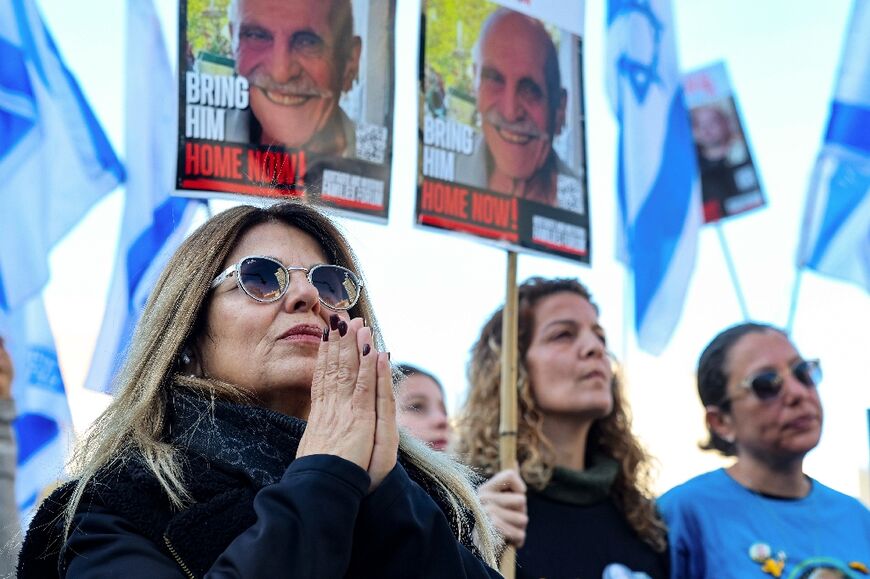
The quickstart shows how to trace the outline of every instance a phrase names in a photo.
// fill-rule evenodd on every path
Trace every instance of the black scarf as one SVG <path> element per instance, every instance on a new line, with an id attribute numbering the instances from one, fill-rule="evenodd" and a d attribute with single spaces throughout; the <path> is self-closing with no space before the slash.
<path id="1" fill-rule="evenodd" d="M 80 510 L 93 503 L 102 504 L 131 522 L 138 532 L 163 548 L 169 540 L 179 557 L 197 575 L 203 575 L 233 540 L 256 521 L 252 500 L 260 489 L 279 480 L 295 456 L 306 422 L 265 408 L 206 397 L 178 389 L 168 405 L 169 414 L 166 439 L 181 451 L 186 486 L 192 498 L 191 504 L 180 512 L 173 508 L 156 478 L 137 455 L 112 463 L 95 476 L 80 504 Z M 59 555 L 64 541 L 62 511 L 71 497 L 72 482 L 54 492 L 41 506 L 28 531 L 19 561 L 19 577 L 47 577 L 56 575 Z M 473 523 L 467 511 L 455 515 L 449 502 L 434 482 L 411 465 L 400 452 L 399 460 L 411 478 L 429 494 L 445 514 L 455 535 L 463 537 L 463 545 L 477 553 L 470 540 Z"/>

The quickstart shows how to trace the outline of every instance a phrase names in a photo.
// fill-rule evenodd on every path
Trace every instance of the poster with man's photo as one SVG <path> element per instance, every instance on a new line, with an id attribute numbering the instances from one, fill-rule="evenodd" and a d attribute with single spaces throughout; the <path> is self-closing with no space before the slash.
<path id="1" fill-rule="evenodd" d="M 539 0 L 533 3 L 516 0 L 423 0 L 421 13 L 420 134 L 416 219 L 418 224 L 472 235 L 512 249 L 536 251 L 588 263 L 590 259 L 589 210 L 587 191 L 582 69 L 582 42 L 584 1 Z"/>
<path id="2" fill-rule="evenodd" d="M 395 0 L 300 0 L 288 3 L 268 0 L 180 0 L 179 130 L 176 190 L 184 196 L 281 197 L 308 197 L 357 216 L 386 221 L 389 209 L 394 75 L 393 69 Z"/>
<path id="3" fill-rule="evenodd" d="M 690 73 L 684 76 L 683 83 L 686 101 L 689 108 L 701 179 L 704 216 L 707 224 L 766 205 L 758 174 L 751 155 L 749 144 L 738 113 L 736 102 L 724 64 L 720 62 Z"/>

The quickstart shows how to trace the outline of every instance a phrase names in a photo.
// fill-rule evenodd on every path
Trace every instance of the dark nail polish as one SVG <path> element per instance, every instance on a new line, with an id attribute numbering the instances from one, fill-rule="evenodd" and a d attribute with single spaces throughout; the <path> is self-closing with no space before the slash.
<path id="1" fill-rule="evenodd" d="M 365 343 L 362 349 L 362 356 L 366 356 L 370 353 L 371 349 L 370 345 Z"/>
<path id="2" fill-rule="evenodd" d="M 323 331 L 323 333 L 322 338 L 324 342 L 328 341 L 329 333 L 329 327 L 325 327 Z"/>
<path id="3" fill-rule="evenodd" d="M 348 327 L 345 321 L 339 321 L 337 325 L 337 328 L 341 337 L 345 336 L 346 332 L 347 334 Z"/>
<path id="4" fill-rule="evenodd" d="M 329 319 L 331 329 L 333 330 L 337 330 L 340 319 L 338 315 L 334 314 L 332 314 Z"/>

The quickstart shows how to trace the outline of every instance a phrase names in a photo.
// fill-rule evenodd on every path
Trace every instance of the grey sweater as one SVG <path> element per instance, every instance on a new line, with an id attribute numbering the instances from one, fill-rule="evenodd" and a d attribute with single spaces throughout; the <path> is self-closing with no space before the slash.
<path id="1" fill-rule="evenodd" d="M 20 547 L 21 531 L 15 496 L 16 445 L 12 429 L 12 422 L 15 417 L 15 411 L 14 402 L 10 399 L 0 399 L 0 578 L 10 577 L 14 576 L 18 552 Z"/>

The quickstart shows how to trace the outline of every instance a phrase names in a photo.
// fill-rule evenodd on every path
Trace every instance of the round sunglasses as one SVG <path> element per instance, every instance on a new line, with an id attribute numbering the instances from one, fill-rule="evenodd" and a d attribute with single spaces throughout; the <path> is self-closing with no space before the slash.
<path id="1" fill-rule="evenodd" d="M 274 302 L 283 297 L 289 286 L 291 271 L 305 271 L 308 280 L 318 291 L 320 303 L 332 310 L 348 310 L 356 304 L 363 289 L 363 284 L 356 274 L 350 270 L 340 266 L 328 264 L 318 264 L 309 268 L 296 266 L 286 266 L 276 259 L 265 256 L 247 256 L 218 275 L 211 283 L 211 289 L 216 288 L 229 277 L 235 277 L 238 287 L 254 300 L 264 303 Z"/>
<path id="2" fill-rule="evenodd" d="M 761 401 L 768 401 L 777 398 L 781 393 L 785 378 L 778 372 L 771 369 L 748 376 L 740 382 L 739 386 L 749 390 Z M 819 359 L 812 360 L 800 360 L 791 365 L 789 370 L 794 377 L 807 388 L 816 388 L 822 379 L 822 372 Z M 726 397 L 719 406 L 732 402 L 731 398 Z"/>

